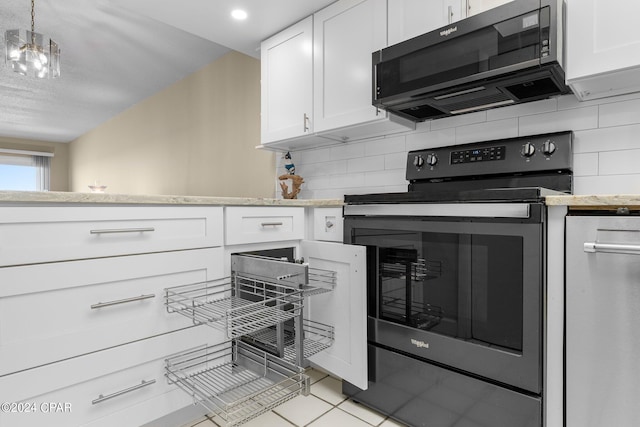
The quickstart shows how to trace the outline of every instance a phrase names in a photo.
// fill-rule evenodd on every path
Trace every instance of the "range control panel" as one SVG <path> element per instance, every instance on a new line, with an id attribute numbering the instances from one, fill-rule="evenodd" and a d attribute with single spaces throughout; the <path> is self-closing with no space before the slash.
<path id="1" fill-rule="evenodd" d="M 573 162 L 572 149 L 573 135 L 571 131 L 556 133 L 466 144 L 418 150 L 408 152 L 406 175 L 408 181 L 441 179 L 474 176 L 519 174 L 565 170 L 571 170 Z"/>
<path id="2" fill-rule="evenodd" d="M 451 152 L 451 164 L 470 163 L 484 161 L 503 160 L 505 157 L 506 146 L 492 146 L 481 149 L 473 149 Z"/>

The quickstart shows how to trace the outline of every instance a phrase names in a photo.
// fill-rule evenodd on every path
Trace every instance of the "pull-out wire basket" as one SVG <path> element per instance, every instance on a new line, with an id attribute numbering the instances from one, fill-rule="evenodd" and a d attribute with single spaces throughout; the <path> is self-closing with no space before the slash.
<path id="1" fill-rule="evenodd" d="M 319 352 L 331 347 L 335 339 L 335 334 L 333 326 L 314 321 L 307 319 L 303 319 L 302 323 L 303 331 L 303 355 L 305 359 L 310 357 Z M 270 327 L 254 333 L 250 334 L 243 338 L 249 342 L 257 343 L 267 348 L 272 348 L 274 352 L 278 351 L 275 346 L 277 332 L 275 327 Z M 290 362 L 295 364 L 297 354 L 295 344 L 295 330 L 287 328 L 284 332 L 284 351 L 281 357 Z"/>
<path id="2" fill-rule="evenodd" d="M 337 279 L 337 273 L 333 271 L 315 268 L 310 267 L 308 271 L 308 284 L 303 287 L 305 297 L 312 296 L 333 291 L 336 285 Z"/>
<path id="3" fill-rule="evenodd" d="M 268 353 L 236 340 L 217 345 L 204 347 L 178 354 L 166 359 L 166 376 L 169 382 L 175 384 L 193 397 L 195 401 L 220 417 L 226 426 L 230 427 L 244 423 L 301 394 L 309 395 L 310 381 L 301 368 Z"/>
<path id="4" fill-rule="evenodd" d="M 303 294 L 302 290 L 297 289 L 251 278 L 246 278 L 240 275 L 234 275 L 233 282 L 229 279 L 178 286 L 165 289 L 166 310 L 171 313 L 177 313 L 192 319 L 195 324 L 205 324 L 225 331 L 228 338 L 236 338 L 291 319 L 300 314 L 303 306 Z"/>

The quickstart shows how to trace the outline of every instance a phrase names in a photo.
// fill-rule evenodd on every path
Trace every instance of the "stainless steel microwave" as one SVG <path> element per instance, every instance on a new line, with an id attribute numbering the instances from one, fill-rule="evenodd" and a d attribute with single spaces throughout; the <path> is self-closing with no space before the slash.
<path id="1" fill-rule="evenodd" d="M 421 121 L 537 100 L 571 92 L 565 81 L 563 66 L 563 32 L 564 0 L 516 0 L 506 4 L 373 53 L 373 105 L 414 121 Z"/>

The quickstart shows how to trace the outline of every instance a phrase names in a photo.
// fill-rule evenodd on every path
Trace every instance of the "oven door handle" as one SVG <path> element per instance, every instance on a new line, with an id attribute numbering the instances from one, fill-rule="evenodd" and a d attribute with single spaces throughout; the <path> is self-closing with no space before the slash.
<path id="1" fill-rule="evenodd" d="M 520 218 L 525 219 L 530 218 L 530 205 L 526 203 L 413 203 L 411 204 L 376 204 L 346 205 L 344 208 L 344 215 L 378 216 L 408 216 L 412 217 L 423 216 L 458 217 L 466 217 L 511 218 Z"/>
<path id="2" fill-rule="evenodd" d="M 589 253 L 604 253 L 623 254 L 640 255 L 640 245 L 616 244 L 609 243 L 591 242 L 584 242 L 584 252 Z"/>

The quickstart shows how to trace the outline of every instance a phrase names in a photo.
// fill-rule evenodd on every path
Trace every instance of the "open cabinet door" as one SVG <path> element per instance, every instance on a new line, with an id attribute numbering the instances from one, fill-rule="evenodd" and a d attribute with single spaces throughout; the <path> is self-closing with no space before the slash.
<path id="1" fill-rule="evenodd" d="M 336 272 L 336 285 L 334 291 L 309 297 L 305 304 L 304 317 L 322 323 L 335 326 L 335 339 L 333 345 L 327 349 L 310 357 L 311 362 L 321 368 L 351 383 L 364 390 L 368 388 L 367 373 L 367 362 L 366 281 L 366 248 L 362 246 L 346 245 L 337 243 L 310 241 L 301 241 L 301 254 L 309 264 L 310 268 L 328 270 Z"/>

